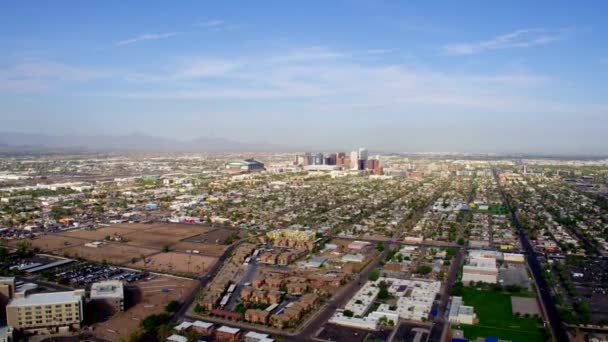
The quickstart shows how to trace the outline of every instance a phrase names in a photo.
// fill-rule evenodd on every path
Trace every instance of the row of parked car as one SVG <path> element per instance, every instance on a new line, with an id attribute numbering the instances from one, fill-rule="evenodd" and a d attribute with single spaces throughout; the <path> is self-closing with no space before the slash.
<path id="1" fill-rule="evenodd" d="M 148 275 L 144 272 L 126 270 L 113 266 L 109 266 L 90 264 L 83 264 L 78 267 L 55 274 L 57 278 L 63 278 L 69 280 L 71 284 L 80 285 L 86 285 L 105 280 L 121 280 L 130 283 L 142 279 Z"/>

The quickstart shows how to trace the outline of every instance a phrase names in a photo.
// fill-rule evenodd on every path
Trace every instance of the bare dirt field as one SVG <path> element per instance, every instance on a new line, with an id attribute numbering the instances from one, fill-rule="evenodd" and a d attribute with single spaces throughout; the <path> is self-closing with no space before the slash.
<path id="1" fill-rule="evenodd" d="M 110 341 L 117 341 L 121 336 L 127 340 L 131 332 L 140 329 L 140 323 L 146 316 L 163 312 L 166 304 L 173 300 L 182 302 L 196 287 L 198 281 L 166 277 L 158 277 L 148 281 L 141 281 L 128 285 L 125 289 L 125 293 L 126 311 L 116 315 L 107 321 L 94 324 L 94 334 L 98 337 Z"/>
<path id="2" fill-rule="evenodd" d="M 188 275 L 197 274 L 203 274 L 213 266 L 218 260 L 217 258 L 193 254 L 189 254 L 172 252 L 156 254 L 146 259 L 146 263 L 145 266 L 143 260 L 138 260 L 135 264 L 130 264 L 127 266 L 143 269 L 145 268 L 150 271 L 157 272 L 163 272 Z"/>
<path id="3" fill-rule="evenodd" d="M 536 298 L 532 298 L 518 297 L 512 296 L 511 299 L 512 306 L 512 310 L 513 314 L 519 313 L 519 314 L 523 315 L 527 314 L 532 315 L 540 315 L 540 310 Z"/>
<path id="4" fill-rule="evenodd" d="M 204 255 L 214 257 L 220 257 L 225 252 L 229 245 L 207 244 L 203 243 L 185 242 L 179 242 L 176 244 L 171 246 L 171 250 L 181 252 L 185 252 L 188 250 L 195 250 L 199 251 L 201 255 Z"/>
<path id="5" fill-rule="evenodd" d="M 52 252 L 68 247 L 81 245 L 85 243 L 90 242 L 88 240 L 75 238 L 66 237 L 54 234 L 49 234 L 45 235 L 41 235 L 37 237 L 33 240 L 26 240 L 35 248 L 39 248 L 44 251 L 48 252 Z M 15 245 L 17 242 L 15 239 L 14 241 Z"/>
<path id="6" fill-rule="evenodd" d="M 201 234 L 203 234 L 209 229 L 205 227 L 190 225 L 182 225 L 178 226 L 172 225 L 161 225 L 163 226 L 151 227 L 150 229 L 140 230 L 132 234 L 125 236 L 129 244 L 133 245 L 160 248 L 165 245 L 170 245 L 184 239 Z"/>
<path id="7" fill-rule="evenodd" d="M 100 262 L 106 261 L 115 264 L 121 264 L 130 262 L 132 258 L 140 258 L 142 255 L 147 256 L 159 252 L 159 250 L 125 245 L 121 243 L 107 243 L 97 248 L 82 246 L 77 246 L 64 249 L 58 253 L 68 253 L 70 257 L 80 257 L 84 259 Z"/>
<path id="8" fill-rule="evenodd" d="M 108 236 L 112 236 L 115 234 L 122 236 L 125 236 L 132 233 L 135 233 L 137 230 L 124 227 L 113 226 L 115 227 L 105 227 L 94 230 L 73 230 L 68 232 L 57 234 L 62 236 L 79 238 L 91 240 L 101 240 Z"/>
<path id="9" fill-rule="evenodd" d="M 216 228 L 203 234 L 191 237 L 186 240 L 187 242 L 191 242 L 211 244 L 223 244 L 228 237 L 233 233 L 237 233 L 241 237 L 246 237 L 246 232 L 239 230 L 230 229 L 222 228 Z"/>

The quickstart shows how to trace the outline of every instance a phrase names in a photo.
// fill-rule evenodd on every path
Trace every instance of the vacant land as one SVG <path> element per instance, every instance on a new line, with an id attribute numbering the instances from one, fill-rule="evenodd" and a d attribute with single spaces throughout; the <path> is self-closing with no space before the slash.
<path id="1" fill-rule="evenodd" d="M 524 341 L 546 341 L 546 335 L 541 320 L 536 318 L 526 318 L 514 316 L 512 312 L 511 295 L 506 293 L 465 288 L 463 298 L 464 302 L 468 305 L 473 306 L 479 320 L 479 323 L 475 325 L 460 325 L 459 329 L 463 329 L 466 339 L 474 340 L 479 337 L 495 336 L 502 339 Z"/>
<path id="2" fill-rule="evenodd" d="M 125 312 L 117 314 L 107 321 L 95 324 L 94 327 L 94 334 L 100 338 L 110 341 L 117 341 L 120 337 L 127 338 L 131 332 L 140 328 L 140 322 L 149 315 L 163 312 L 166 304 L 173 300 L 183 302 L 188 295 L 195 289 L 197 282 L 193 280 L 188 280 L 169 277 L 158 277 L 152 280 L 136 282 L 127 286 L 125 292 L 127 308 Z"/>
<path id="3" fill-rule="evenodd" d="M 142 255 L 147 256 L 159 252 L 158 250 L 133 246 L 129 246 L 122 243 L 107 243 L 97 248 L 82 246 L 69 247 L 61 250 L 60 254 L 70 257 L 79 257 L 88 260 L 99 262 L 106 262 L 114 264 L 122 264 L 131 261 L 132 258 L 138 258 Z"/>
<path id="4" fill-rule="evenodd" d="M 203 274 L 213 266 L 219 260 L 216 258 L 193 254 L 189 254 L 173 252 L 154 254 L 156 255 L 146 258 L 145 265 L 143 260 L 139 260 L 133 264 L 129 264 L 128 266 L 147 270 L 155 272 L 163 272 L 188 275 L 197 274 Z"/>
<path id="5" fill-rule="evenodd" d="M 201 255 L 209 256 L 214 257 L 220 257 L 225 252 L 229 245 L 207 244 L 203 243 L 185 242 L 179 242 L 176 244 L 171 246 L 171 250 L 181 252 L 191 251 L 195 250 L 200 252 Z"/>
<path id="6" fill-rule="evenodd" d="M 531 298 L 519 297 L 512 296 L 511 298 L 513 314 L 517 313 L 521 315 L 526 315 L 526 314 L 531 316 L 538 315 L 540 316 L 540 310 L 537 302 L 535 298 Z"/>
<path id="7" fill-rule="evenodd" d="M 61 249 L 72 246 L 77 246 L 89 242 L 88 240 L 75 238 L 66 237 L 54 234 L 49 234 L 47 235 L 41 235 L 37 237 L 33 240 L 28 240 L 31 244 L 33 248 L 38 248 L 44 251 L 50 252 L 54 252 Z M 16 244 L 18 240 L 14 240 L 10 242 Z"/>
<path id="8" fill-rule="evenodd" d="M 220 228 L 215 228 L 207 226 L 169 223 L 154 223 L 150 224 L 121 224 L 90 230 L 80 229 L 43 235 L 29 241 L 33 247 L 38 248 L 42 251 L 64 256 L 139 268 L 157 272 L 166 272 L 185 275 L 201 275 L 211 268 L 226 251 L 230 245 L 225 242 L 236 242 L 241 234 L 246 236 L 246 232 L 234 229 Z M 101 240 L 118 235 L 123 238 L 122 242 L 107 241 L 98 248 L 84 246 L 89 242 Z M 8 243 L 11 247 L 15 247 L 18 241 L 14 240 Z M 198 253 L 186 253 L 186 251 L 198 251 Z M 146 258 L 145 266 L 141 259 Z M 167 250 L 171 252 L 162 253 Z"/>
<path id="9" fill-rule="evenodd" d="M 226 244 L 230 241 L 229 237 L 233 237 L 237 238 L 246 236 L 246 233 L 247 232 L 233 229 L 221 228 L 216 228 L 214 229 L 199 235 L 190 237 L 185 241 L 192 242 L 210 244 Z"/>
<path id="10" fill-rule="evenodd" d="M 203 233 L 209 229 L 203 226 L 183 225 L 179 226 L 171 225 L 150 225 L 152 226 L 148 229 L 136 231 L 137 232 L 125 236 L 129 245 L 134 245 L 155 248 L 161 248 L 178 242 L 183 239 Z"/>
<path id="11" fill-rule="evenodd" d="M 123 226 L 113 226 L 109 227 L 105 227 L 97 229 L 91 230 L 72 230 L 67 232 L 56 234 L 61 236 L 72 237 L 90 240 L 102 240 L 108 236 L 112 236 L 116 235 L 123 236 L 136 232 L 136 230 L 134 229 L 127 228 Z"/>

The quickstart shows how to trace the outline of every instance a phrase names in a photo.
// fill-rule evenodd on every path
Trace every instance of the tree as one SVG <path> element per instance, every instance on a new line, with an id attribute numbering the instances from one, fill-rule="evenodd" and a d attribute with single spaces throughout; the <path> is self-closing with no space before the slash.
<path id="1" fill-rule="evenodd" d="M 134 330 L 129 336 L 128 342 L 143 342 L 144 340 L 144 334 L 139 330 Z"/>
<path id="2" fill-rule="evenodd" d="M 170 313 L 172 312 L 176 312 L 179 308 L 181 304 L 179 301 L 173 300 L 166 305 L 165 310 L 165 311 Z"/>
<path id="3" fill-rule="evenodd" d="M 423 275 L 429 274 L 432 270 L 432 267 L 428 265 L 421 265 L 416 268 L 414 273 L 418 274 Z"/>
<path id="4" fill-rule="evenodd" d="M 464 286 L 462 282 L 461 281 L 457 281 L 453 286 L 450 293 L 453 296 L 462 296 L 464 293 Z"/>
<path id="5" fill-rule="evenodd" d="M 379 241 L 376 246 L 376 249 L 381 252 L 385 251 L 384 250 L 384 245 L 383 243 Z"/>
<path id="6" fill-rule="evenodd" d="M 344 316 L 347 317 L 353 317 L 354 313 L 353 312 L 349 310 L 345 310 L 343 313 Z"/>
<path id="7" fill-rule="evenodd" d="M 369 280 L 374 281 L 378 280 L 380 275 L 378 270 L 373 270 L 369 273 L 368 278 Z"/>
<path id="8" fill-rule="evenodd" d="M 386 284 L 383 280 L 379 285 L 380 289 L 378 295 L 378 299 L 380 299 L 382 300 L 390 298 L 390 294 L 388 290 L 388 284 Z"/>
<path id="9" fill-rule="evenodd" d="M 162 251 L 163 253 L 167 253 L 171 250 L 170 249 L 168 245 L 163 245 L 162 247 Z"/>
<path id="10" fill-rule="evenodd" d="M 31 248 L 31 244 L 30 242 L 25 240 L 20 240 L 22 241 L 17 242 L 16 246 L 17 248 L 17 255 L 22 258 L 28 257 L 32 255 Z"/>
<path id="11" fill-rule="evenodd" d="M 157 337 L 159 341 L 165 341 L 171 334 L 172 329 L 168 324 L 164 324 L 157 328 Z"/>
<path id="12" fill-rule="evenodd" d="M 457 242 L 459 246 L 460 244 L 460 246 L 464 245 L 465 242 L 463 238 L 459 238 Z"/>
<path id="13" fill-rule="evenodd" d="M 144 329 L 145 331 L 149 333 L 156 332 L 157 329 L 162 325 L 168 323 L 170 319 L 169 315 L 165 313 L 160 313 L 162 314 L 153 314 L 148 316 L 141 321 L 141 325 Z"/>

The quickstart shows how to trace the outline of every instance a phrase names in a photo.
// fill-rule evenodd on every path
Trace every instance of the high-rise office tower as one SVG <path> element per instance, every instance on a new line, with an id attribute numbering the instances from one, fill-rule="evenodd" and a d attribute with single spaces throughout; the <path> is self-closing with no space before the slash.
<path id="1" fill-rule="evenodd" d="M 319 152 L 317 152 L 314 157 L 314 165 L 323 165 L 324 163 L 324 157 L 323 153 Z"/>
<path id="2" fill-rule="evenodd" d="M 358 155 L 358 151 L 352 151 L 350 155 L 350 165 L 351 169 L 356 170 L 358 169 L 358 159 L 359 161 Z"/>

